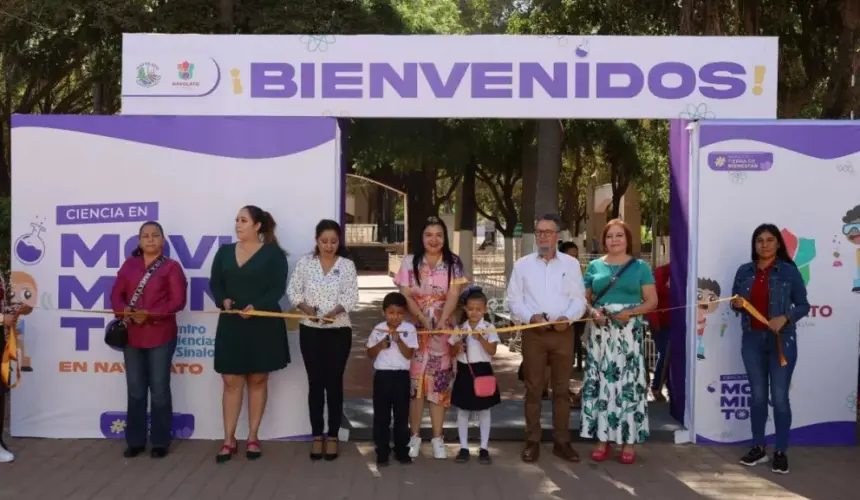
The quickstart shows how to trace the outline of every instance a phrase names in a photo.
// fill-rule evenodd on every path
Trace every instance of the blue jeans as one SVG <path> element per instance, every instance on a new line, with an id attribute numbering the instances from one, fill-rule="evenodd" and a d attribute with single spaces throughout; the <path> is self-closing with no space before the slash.
<path id="1" fill-rule="evenodd" d="M 792 418 L 789 397 L 790 384 L 798 356 L 795 331 L 782 336 L 784 354 L 788 364 L 784 367 L 780 366 L 777 348 L 777 336 L 770 331 L 759 331 L 744 332 L 742 342 L 742 356 L 750 386 L 750 416 L 753 440 L 753 445 L 765 447 L 765 430 L 768 414 L 768 391 L 773 409 L 773 415 L 775 427 L 775 451 L 787 451 Z"/>
<path id="2" fill-rule="evenodd" d="M 664 371 L 667 360 L 667 352 L 669 344 L 669 329 L 652 332 L 652 336 L 657 352 L 657 361 L 654 372 L 654 376 L 651 381 L 651 387 L 652 391 L 662 390 L 662 388 L 665 384 Z"/>
<path id="3" fill-rule="evenodd" d="M 153 348 L 137 348 L 126 346 L 124 350 L 125 367 L 128 397 L 127 416 L 127 425 L 125 431 L 126 440 L 129 447 L 145 447 L 147 440 L 147 401 L 149 396 L 151 408 L 151 419 L 150 440 L 153 447 L 167 448 L 171 443 L 172 409 L 172 398 L 170 384 L 172 359 L 176 348 L 176 338 L 169 343 Z"/>

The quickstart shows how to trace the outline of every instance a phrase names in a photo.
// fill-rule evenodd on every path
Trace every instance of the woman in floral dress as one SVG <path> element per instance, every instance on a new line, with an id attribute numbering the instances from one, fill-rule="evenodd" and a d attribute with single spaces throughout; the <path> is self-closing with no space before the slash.
<path id="1" fill-rule="evenodd" d="M 394 280 L 407 299 L 411 313 L 417 321 L 419 331 L 454 327 L 456 318 L 453 317 L 460 292 L 467 281 L 460 258 L 451 252 L 447 236 L 447 227 L 441 219 L 435 216 L 428 218 L 424 225 L 421 244 L 415 246 L 415 254 L 404 256 L 401 267 Z M 451 391 L 454 379 L 454 369 L 447 335 L 419 335 L 419 347 L 411 362 L 411 393 L 410 423 L 412 435 L 409 444 L 409 455 L 414 458 L 419 455 L 421 442 L 419 431 L 424 412 L 424 401 L 429 401 L 433 437 L 432 442 L 434 457 L 440 459 L 447 457 L 442 434 L 445 411 L 450 404 Z"/>
<path id="2" fill-rule="evenodd" d="M 649 422 L 647 408 L 647 386 L 643 344 L 645 333 L 644 315 L 656 309 L 657 297 L 653 275 L 647 263 L 632 257 L 631 231 L 624 222 L 616 219 L 608 223 L 603 230 L 602 239 L 606 255 L 588 264 L 584 278 L 590 313 L 594 321 L 588 338 L 585 382 L 582 392 L 581 437 L 596 438 L 599 442 L 592 454 L 593 461 L 603 461 L 610 456 L 609 441 L 622 445 L 621 462 L 630 465 L 635 461 L 634 444 L 644 442 L 649 437 Z"/>

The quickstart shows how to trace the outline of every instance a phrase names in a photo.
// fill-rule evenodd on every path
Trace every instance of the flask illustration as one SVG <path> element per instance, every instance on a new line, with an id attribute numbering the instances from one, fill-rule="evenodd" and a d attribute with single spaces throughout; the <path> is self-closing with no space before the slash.
<path id="1" fill-rule="evenodd" d="M 45 242 L 41 239 L 41 233 L 47 230 L 40 222 L 31 222 L 32 232 L 22 236 L 17 239 L 14 246 L 14 253 L 20 262 L 25 265 L 34 265 L 38 263 L 43 259 L 46 248 Z"/>

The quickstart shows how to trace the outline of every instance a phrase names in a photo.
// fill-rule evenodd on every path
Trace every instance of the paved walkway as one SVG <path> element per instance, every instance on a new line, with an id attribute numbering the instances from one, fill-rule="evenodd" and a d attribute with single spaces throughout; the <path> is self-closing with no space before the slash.
<path id="1" fill-rule="evenodd" d="M 790 476 L 776 476 L 764 467 L 749 469 L 734 463 L 740 451 L 732 448 L 681 446 L 660 443 L 642 448 L 640 460 L 634 466 L 623 466 L 615 462 L 566 464 L 551 456 L 547 445 L 538 464 L 523 464 L 519 459 L 520 444 L 507 442 L 490 444 L 494 465 L 456 464 L 453 460 L 439 461 L 422 455 L 411 467 L 394 465 L 377 470 L 370 443 L 347 443 L 338 462 L 311 463 L 307 458 L 307 443 L 264 443 L 264 458 L 251 464 L 241 456 L 229 464 L 215 465 L 213 458 L 217 444 L 205 441 L 183 441 L 176 444 L 171 455 L 159 461 L 143 457 L 131 460 L 121 458 L 123 443 L 111 440 L 13 440 L 11 444 L 20 457 L 16 463 L 0 465 L 0 499 L 57 500 L 209 499 L 298 500 L 317 498 L 336 500 L 484 500 L 619 499 L 642 500 L 745 499 L 779 500 L 796 499 L 846 500 L 858 498 L 856 476 L 860 461 L 858 448 L 798 449 L 791 454 L 794 471 Z"/>
<path id="2" fill-rule="evenodd" d="M 633 466 L 622 466 L 616 462 L 568 464 L 552 457 L 550 445 L 544 445 L 541 460 L 536 464 L 524 464 L 519 460 L 520 442 L 491 441 L 492 466 L 483 466 L 475 462 L 464 465 L 428 458 L 428 446 L 416 463 L 408 467 L 395 465 L 378 471 L 374 463 L 372 446 L 366 442 L 344 442 L 341 459 L 333 463 L 312 463 L 307 459 L 308 443 L 266 442 L 262 461 L 250 463 L 241 456 L 230 464 L 216 465 L 213 458 L 218 444 L 210 441 L 178 441 L 167 458 L 158 461 L 143 457 L 131 460 L 122 459 L 123 442 L 111 440 L 66 440 L 6 439 L 19 460 L 12 464 L 0 464 L 0 499 L 55 500 L 115 499 L 124 500 L 208 499 L 301 500 L 315 498 L 342 500 L 439 500 L 444 500 L 657 499 L 661 500 L 712 499 L 791 499 L 834 500 L 858 498 L 857 472 L 860 468 L 860 448 L 800 448 L 791 450 L 792 473 L 788 476 L 775 476 L 765 467 L 750 469 L 737 465 L 736 460 L 743 450 L 732 447 L 706 447 L 653 442 L 641 448 L 639 461 Z M 347 370 L 347 397 L 368 398 L 372 371 L 361 341 L 380 316 L 379 305 L 390 284 L 388 277 L 361 277 L 363 307 L 355 314 L 356 332 L 352 358 Z M 515 378 L 518 354 L 503 353 L 498 361 L 501 388 L 509 400 L 521 398 L 522 390 Z M 584 457 L 588 455 L 588 445 L 579 442 L 576 447 Z M 458 447 L 451 445 L 448 450 L 452 456 Z"/>

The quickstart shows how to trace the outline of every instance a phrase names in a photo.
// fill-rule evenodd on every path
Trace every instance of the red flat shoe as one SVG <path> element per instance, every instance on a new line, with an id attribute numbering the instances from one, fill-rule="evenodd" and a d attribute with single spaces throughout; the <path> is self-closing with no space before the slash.
<path id="1" fill-rule="evenodd" d="M 600 462 L 604 461 L 608 458 L 611 453 L 611 448 L 608 442 L 603 450 L 598 449 L 594 449 L 591 455 L 591 459 L 596 462 Z"/>
<path id="2" fill-rule="evenodd" d="M 619 462 L 626 465 L 632 465 L 636 459 L 636 455 L 634 451 L 623 451 L 620 456 Z"/>
<path id="3" fill-rule="evenodd" d="M 249 460 L 255 460 L 261 458 L 261 448 L 259 440 L 251 440 L 246 443 L 246 458 Z M 253 450 L 251 449 L 252 447 L 257 449 Z"/>
<path id="4" fill-rule="evenodd" d="M 232 445 L 223 444 L 220 448 L 218 453 L 216 456 L 216 463 L 224 463 L 232 459 L 233 456 L 237 454 L 238 450 L 238 444 L 234 442 L 234 444 Z"/>

